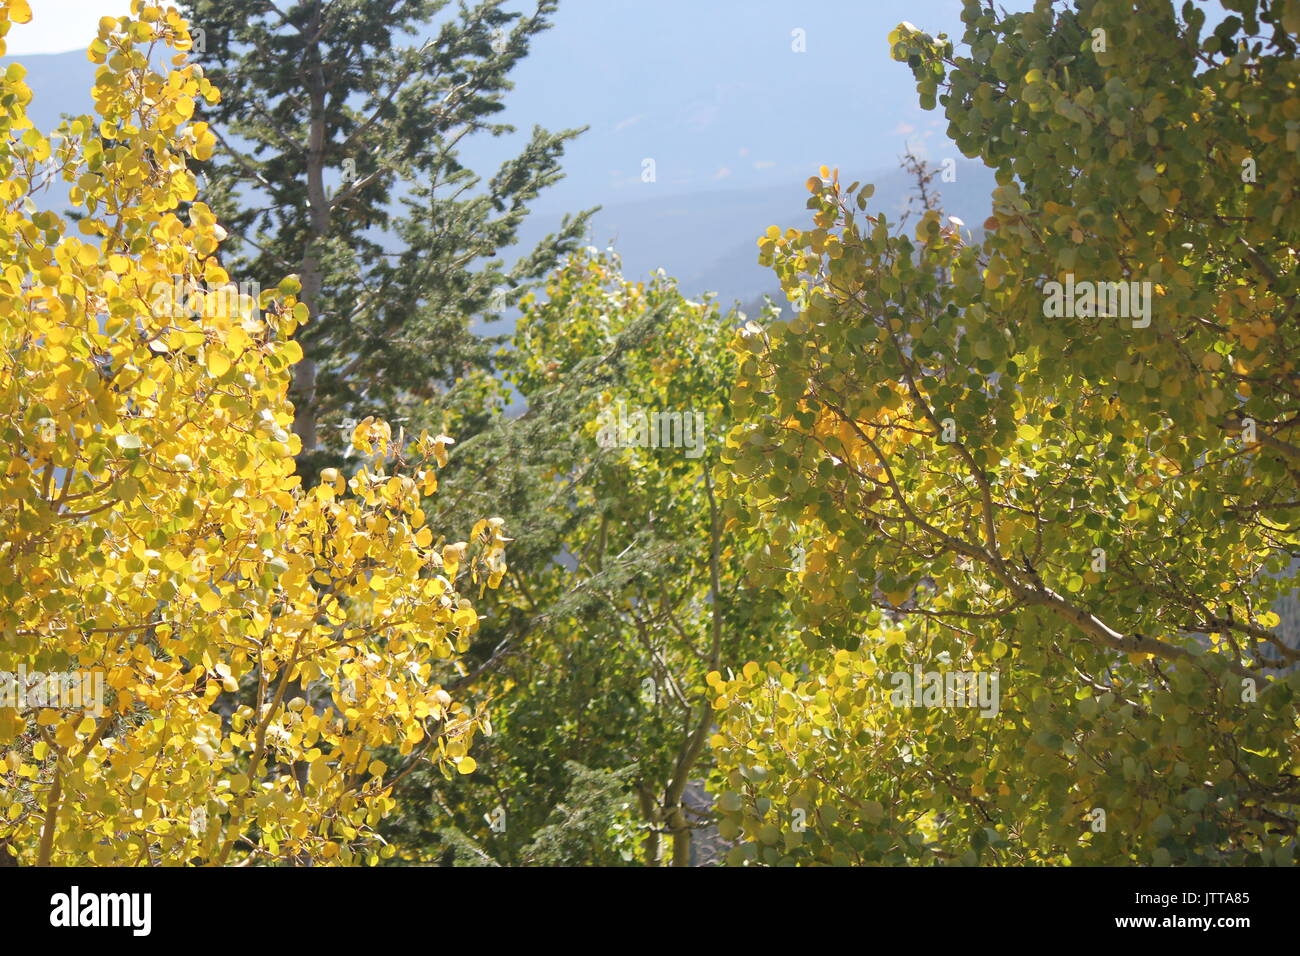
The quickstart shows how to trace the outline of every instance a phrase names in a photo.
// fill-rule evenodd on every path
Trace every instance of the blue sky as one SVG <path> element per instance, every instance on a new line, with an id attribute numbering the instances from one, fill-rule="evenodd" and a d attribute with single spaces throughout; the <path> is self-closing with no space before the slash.
<path id="1" fill-rule="evenodd" d="M 871 170 L 893 166 L 907 143 L 922 148 L 942 140 L 943 120 L 918 108 L 909 69 L 890 60 L 885 36 L 904 18 L 931 32 L 961 33 L 959 0 L 561 0 L 554 28 L 537 40 L 532 53 L 518 68 L 505 119 L 520 126 L 520 136 L 496 144 L 478 142 L 465 152 L 472 165 L 504 159 L 534 123 L 553 128 L 591 125 L 591 130 L 571 147 L 566 165 L 569 181 L 552 190 L 541 205 L 558 209 L 592 201 L 634 201 L 654 195 L 801 181 L 821 163 Z M 99 17 L 127 12 L 130 0 L 33 0 L 34 22 L 13 27 L 8 38 L 10 57 L 82 49 L 92 40 Z M 656 183 L 641 182 L 644 160 L 656 161 Z M 1023 8 L 1030 0 L 1012 0 L 1009 9 Z"/>
<path id="2" fill-rule="evenodd" d="M 34 14 L 30 24 L 13 24 L 6 40 L 9 54 L 55 53 L 84 48 L 94 39 L 99 19 L 106 15 L 119 16 L 129 13 L 130 0 L 28 0 Z"/>
<path id="3" fill-rule="evenodd" d="M 539 198 L 523 234 L 525 246 L 557 226 L 559 214 L 603 205 L 589 236 L 597 244 L 614 243 L 634 276 L 662 266 L 695 291 L 708 289 L 735 296 L 757 295 L 773 283 L 757 263 L 752 241 L 771 224 L 802 221 L 805 180 L 822 164 L 840 167 L 848 178 L 872 179 L 894 170 L 907 147 L 936 161 L 958 154 L 945 140 L 942 114 L 920 110 L 910 69 L 890 59 L 887 35 L 903 19 L 931 32 L 961 36 L 959 0 L 561 0 L 553 28 L 542 34 L 512 76 L 516 85 L 500 118 L 519 127 L 516 135 L 499 138 L 470 137 L 460 149 L 464 163 L 484 176 L 515 155 L 535 124 L 552 129 L 591 126 L 565 151 L 564 178 Z M 93 36 L 99 16 L 124 12 L 125 0 L 36 0 L 34 23 L 13 28 L 10 56 L 28 63 L 42 126 L 61 112 L 88 111 L 93 67 L 78 53 L 42 58 L 31 51 L 81 50 Z M 654 182 L 641 178 L 647 159 L 655 163 Z M 1009 9 L 1022 9 L 1032 0 L 1005 0 Z M 509 0 L 514 10 L 530 9 L 530 0 Z"/>
<path id="4" fill-rule="evenodd" d="M 518 69 L 505 118 L 525 128 L 535 122 L 552 129 L 590 124 L 591 130 L 570 148 L 566 164 L 570 181 L 554 189 L 545 204 L 563 206 L 593 192 L 617 201 L 634 201 L 651 195 L 801 181 L 822 163 L 869 171 L 894 166 L 906 145 L 940 148 L 946 124 L 938 113 L 919 109 L 910 69 L 891 60 L 886 36 L 902 19 L 930 32 L 961 36 L 960 0 L 654 0 L 562 0 L 554 29 L 537 40 L 532 54 Z M 656 183 L 641 182 L 642 162 L 655 159 Z M 806 52 L 794 51 L 800 37 Z M 1027 2 L 1006 4 L 1014 10 Z"/>
<path id="5" fill-rule="evenodd" d="M 464 142 L 460 158 L 481 175 L 490 176 L 501 162 L 516 155 L 534 124 L 553 129 L 590 126 L 565 152 L 564 178 L 539 198 L 522 237 L 530 243 L 557 226 L 559 215 L 601 205 L 605 209 L 592 224 L 591 242 L 616 245 L 633 276 L 662 266 L 690 287 L 741 296 L 763 291 L 773 283 L 757 265 L 753 239 L 770 225 L 803 221 L 803 182 L 822 164 L 840 167 L 845 177 L 905 188 L 895 170 L 907 148 L 936 163 L 960 155 L 947 140 L 942 112 L 920 110 L 910 69 L 890 59 L 887 35 L 901 20 L 960 41 L 962 0 L 561 0 L 553 28 L 540 36 L 512 76 L 516 85 L 500 118 L 519 127 L 516 135 L 495 139 L 473 136 Z M 128 0 L 33 0 L 35 22 L 12 28 L 10 57 L 47 68 L 32 75 L 37 110 L 51 122 L 58 111 L 86 112 L 94 69 L 83 56 L 39 57 L 33 51 L 85 49 L 100 16 L 125 12 Z M 986 172 L 966 171 L 944 198 L 949 210 L 974 223 L 982 220 L 987 198 Z M 1000 0 L 998 6 L 1012 12 L 1029 8 L 1033 0 Z M 641 178 L 647 159 L 655 163 L 654 182 Z M 530 9 L 530 0 L 509 0 L 514 10 Z"/>

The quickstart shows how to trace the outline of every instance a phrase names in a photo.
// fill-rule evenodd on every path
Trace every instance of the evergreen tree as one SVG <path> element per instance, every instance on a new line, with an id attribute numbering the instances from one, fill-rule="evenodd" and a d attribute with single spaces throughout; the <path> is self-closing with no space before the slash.
<path id="1" fill-rule="evenodd" d="M 404 862 L 439 856 L 428 848 L 464 838 L 503 866 L 556 861 L 688 865 L 707 817 L 686 793 L 711 773 L 708 739 L 715 712 L 704 678 L 713 668 L 735 669 L 793 639 L 782 595 L 745 587 L 745 568 L 770 551 L 765 540 L 727 530 L 715 489 L 735 364 L 726 348 L 743 317 L 710 299 L 690 300 L 662 273 L 642 282 L 624 278 L 616 256 L 590 249 L 576 254 L 548 279 L 545 299 L 526 299 L 507 361 L 508 381 L 529 406 L 518 418 L 505 416 L 454 448 L 427 518 L 432 527 L 469 531 L 477 507 L 502 517 L 510 538 L 508 579 L 499 593 L 485 593 L 475 642 L 457 662 L 467 673 L 446 685 L 448 692 L 489 709 L 493 732 L 479 741 L 474 775 L 417 768 L 401 782 L 402 813 L 384 831 Z M 608 842 L 597 852 L 584 841 L 599 831 Z M 457 865 L 468 865 L 479 856 L 458 851 Z"/>
<path id="2" fill-rule="evenodd" d="M 507 269 L 499 253 L 513 244 L 531 202 L 558 177 L 563 145 L 581 130 L 534 130 L 524 150 L 486 180 L 461 164 L 457 151 L 464 139 L 477 133 L 498 136 L 514 130 L 494 119 L 511 84 L 507 77 L 556 8 L 556 0 L 540 0 L 529 17 L 503 9 L 503 0 L 486 0 L 440 18 L 446 0 L 185 0 L 199 62 L 223 93 L 220 103 L 200 106 L 220 145 L 202 171 L 237 258 L 226 260 L 231 273 L 269 286 L 286 273 L 298 273 L 311 320 L 298 336 L 306 354 L 294 378 L 295 431 L 303 441 L 298 467 L 307 478 L 347 445 L 343 421 L 374 413 L 436 421 L 455 382 L 490 369 L 493 341 L 470 332 L 473 318 L 491 318 L 511 306 L 566 253 L 583 230 L 586 214 L 564 220 L 561 228 Z M 434 31 L 420 46 L 402 39 Z"/>

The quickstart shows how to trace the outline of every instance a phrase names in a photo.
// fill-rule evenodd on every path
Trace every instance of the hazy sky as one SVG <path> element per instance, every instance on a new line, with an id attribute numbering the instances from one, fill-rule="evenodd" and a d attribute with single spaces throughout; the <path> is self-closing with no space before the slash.
<path id="1" fill-rule="evenodd" d="M 13 24 L 6 39 L 9 54 L 53 53 L 86 48 L 95 36 L 99 19 L 105 15 L 118 16 L 128 14 L 131 0 L 29 0 L 34 16 L 29 24 Z"/>
<path id="2" fill-rule="evenodd" d="M 939 144 L 946 123 L 940 114 L 919 110 L 910 69 L 890 59 L 886 35 L 900 20 L 909 19 L 927 31 L 960 34 L 961 0 L 561 0 L 553 29 L 537 38 L 530 55 L 517 67 L 502 119 L 517 126 L 520 134 L 495 141 L 479 137 L 464 152 L 474 167 L 489 169 L 517 151 L 535 123 L 552 129 L 591 126 L 566 152 L 567 180 L 549 191 L 540 205 L 559 209 L 593 201 L 637 200 L 651 194 L 801 182 L 822 162 L 865 171 L 893 165 L 907 145 L 923 154 Z M 8 37 L 9 57 L 84 50 L 93 38 L 99 17 L 129 12 L 129 0 L 32 0 L 33 22 L 13 27 Z M 89 108 L 90 65 L 74 78 L 62 64 L 53 73 L 62 81 L 86 86 L 79 103 L 49 84 L 35 92 L 60 111 L 77 112 Z M 657 189 L 647 190 L 641 174 L 648 159 L 657 162 Z M 1033 0 L 1001 0 L 1008 9 L 1023 8 Z M 510 8 L 529 9 L 533 0 L 509 0 Z"/>
<path id="3" fill-rule="evenodd" d="M 562 162 L 564 177 L 540 196 L 523 233 L 530 243 L 557 226 L 560 215 L 603 205 L 592 226 L 592 242 L 614 242 L 634 275 L 661 266 L 696 288 L 750 297 L 773 285 L 756 263 L 754 237 L 774 223 L 802 222 L 803 182 L 823 164 L 840 168 L 846 178 L 885 183 L 907 149 L 937 164 L 962 158 L 948 138 L 943 110 L 921 110 L 910 68 L 891 59 L 887 34 L 906 19 L 928 33 L 962 38 L 961 0 L 561 0 L 553 28 L 539 36 L 511 76 L 515 84 L 497 118 L 517 127 L 514 135 L 468 137 L 459 153 L 466 166 L 487 177 L 521 150 L 535 124 L 554 130 L 586 126 L 588 131 L 567 145 Z M 42 128 L 52 129 L 60 114 L 90 111 L 94 68 L 82 52 L 43 57 L 37 54 L 86 49 L 100 17 L 128 12 L 130 0 L 31 0 L 35 22 L 12 28 L 9 54 L 24 61 L 34 93 L 33 115 Z M 987 194 L 974 174 L 961 176 L 945 198 L 978 222 Z M 1035 0 L 996 0 L 999 10 L 1029 9 Z M 536 0 L 507 0 L 510 9 L 529 9 Z M 454 0 L 442 16 L 454 16 Z"/>
<path id="4" fill-rule="evenodd" d="M 589 127 L 565 152 L 566 179 L 545 193 L 538 207 L 562 210 L 596 202 L 638 201 L 667 194 L 800 183 L 823 162 L 860 175 L 894 167 L 907 148 L 935 162 L 957 154 L 945 137 L 947 122 L 941 112 L 921 110 L 911 70 L 891 59 L 886 35 L 903 19 L 928 32 L 961 38 L 961 0 L 561 0 L 553 28 L 535 39 L 531 51 L 511 76 L 516 85 L 498 118 L 515 125 L 519 133 L 499 139 L 472 137 L 461 154 L 473 168 L 486 172 L 517 153 L 535 123 L 550 129 Z M 130 0 L 31 0 L 35 20 L 13 28 L 8 39 L 10 56 L 85 49 L 101 16 L 127 12 Z M 61 111 L 78 112 L 89 107 L 89 63 L 83 77 L 62 66 L 52 71 L 61 82 L 85 85 L 81 102 L 50 102 Z M 1034 0 L 998 0 L 999 9 L 1025 10 Z M 532 0 L 508 0 L 512 9 L 531 9 Z M 653 161 L 656 178 L 648 185 L 643 171 Z"/>

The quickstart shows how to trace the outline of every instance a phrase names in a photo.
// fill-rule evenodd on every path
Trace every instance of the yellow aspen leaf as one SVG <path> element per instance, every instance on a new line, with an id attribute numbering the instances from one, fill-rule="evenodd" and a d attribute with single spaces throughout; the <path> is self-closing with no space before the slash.
<path id="1" fill-rule="evenodd" d="M 215 348 L 209 348 L 206 357 L 206 366 L 209 374 L 217 378 L 224 376 L 231 368 L 231 359 L 225 352 Z"/>
<path id="2" fill-rule="evenodd" d="M 205 612 L 210 613 L 214 613 L 222 606 L 222 599 L 220 593 L 215 590 L 209 589 L 204 592 L 200 599 L 200 605 Z"/>
<path id="3" fill-rule="evenodd" d="M 340 786 L 359 767 L 387 771 L 367 756 L 377 746 L 408 756 L 437 734 L 426 755 L 447 770 L 464 759 L 485 716 L 468 717 L 450 694 L 428 690 L 459 667 L 458 649 L 478 615 L 447 580 L 426 573 L 427 550 L 442 536 L 414 514 L 416 483 L 403 468 L 375 480 L 363 467 L 351 487 L 337 468 L 321 475 L 331 494 L 303 488 L 291 456 L 301 448 L 287 392 L 302 346 L 282 339 L 307 313 L 290 278 L 258 303 L 273 322 L 264 327 L 244 299 L 234 299 L 220 255 L 225 232 L 186 167 L 212 151 L 214 131 L 188 120 L 192 97 L 219 98 L 185 61 L 155 55 L 186 29 L 178 14 L 136 1 L 132 16 L 102 18 L 92 49 L 98 121 L 73 120 L 57 154 L 79 221 L 49 213 L 31 201 L 51 142 L 33 128 L 24 111 L 31 95 L 16 64 L 0 72 L 1 119 L 12 135 L 0 138 L 0 202 L 9 218 L 0 234 L 0 383 L 0 430 L 13 439 L 0 473 L 6 523 L 0 521 L 0 632 L 24 638 L 7 644 L 8 666 L 46 674 L 77 665 L 95 670 L 86 688 L 104 697 L 90 709 L 67 706 L 0 707 L 0 741 L 8 750 L 0 770 L 22 780 L 23 800 L 5 801 L 6 842 L 24 861 L 53 865 L 124 862 L 127 848 L 148 847 L 150 861 L 172 864 L 359 862 L 380 843 L 375 827 L 397 805 L 387 792 Z M 474 539 L 494 577 L 503 571 L 503 536 L 490 524 Z M 388 423 L 370 419 L 363 440 L 387 452 L 394 436 Z M 31 18 L 28 0 L 0 1 L 0 26 Z M 284 770 L 310 752 L 315 789 Z M 275 693 L 290 678 L 313 686 L 312 695 Z M 205 285 L 211 294 L 178 292 L 176 283 Z M 30 810 L 49 806 L 59 785 L 57 817 Z M 339 688 L 322 708 L 319 686 Z M 433 707 L 446 728 L 425 725 Z"/>

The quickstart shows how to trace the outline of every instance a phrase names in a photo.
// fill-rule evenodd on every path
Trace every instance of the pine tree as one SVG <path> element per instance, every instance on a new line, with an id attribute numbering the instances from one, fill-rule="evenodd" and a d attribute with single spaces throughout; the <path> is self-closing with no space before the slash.
<path id="1" fill-rule="evenodd" d="M 589 248 L 573 256 L 547 280 L 545 297 L 525 300 L 509 356 L 509 382 L 528 405 L 525 414 L 501 419 L 455 447 L 427 515 L 431 527 L 470 530 L 476 507 L 500 516 L 509 532 L 509 579 L 498 592 L 485 595 L 474 643 L 458 661 L 468 672 L 446 683 L 447 692 L 489 707 L 493 731 L 475 751 L 476 773 L 462 776 L 419 767 L 404 779 L 396 798 L 404 809 L 386 824 L 385 836 L 404 860 L 429 859 L 429 846 L 452 841 L 451 828 L 501 865 L 560 862 L 690 864 L 702 821 L 687 794 L 711 773 L 708 739 L 715 709 L 704 679 L 713 668 L 736 669 L 794 639 L 780 592 L 746 588 L 745 572 L 767 543 L 726 529 L 714 490 L 735 365 L 726 347 L 742 317 L 711 299 L 691 300 L 663 273 L 638 282 L 624 277 L 616 256 Z M 457 850 L 456 865 L 476 865 L 478 854 Z M 614 787 L 608 772 L 626 777 L 626 787 Z M 600 848 L 590 842 L 597 831 L 606 835 Z"/>
<path id="2" fill-rule="evenodd" d="M 303 442 L 298 468 L 308 478 L 347 445 L 345 420 L 373 413 L 434 419 L 456 381 L 491 368 L 493 340 L 471 333 L 470 322 L 508 309 L 573 246 L 588 216 L 566 217 L 560 229 L 507 269 L 498 253 L 512 244 L 534 198 L 558 178 L 563 145 L 582 130 L 553 133 L 536 127 L 523 151 L 486 180 L 461 164 L 457 150 L 468 135 L 504 135 L 514 129 L 494 120 L 512 83 L 507 77 L 556 8 L 556 0 L 540 0 L 530 17 L 502 9 L 503 0 L 488 0 L 441 17 L 446 0 L 184 0 L 195 38 L 195 56 L 224 94 L 220 104 L 199 109 L 218 135 L 219 149 L 201 169 L 238 259 L 228 261 L 232 274 L 269 284 L 287 272 L 299 274 L 311 321 L 298 337 L 306 352 L 294 380 L 295 430 Z M 433 33 L 422 45 L 403 43 L 404 38 Z"/>

